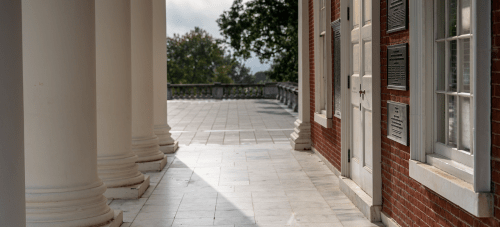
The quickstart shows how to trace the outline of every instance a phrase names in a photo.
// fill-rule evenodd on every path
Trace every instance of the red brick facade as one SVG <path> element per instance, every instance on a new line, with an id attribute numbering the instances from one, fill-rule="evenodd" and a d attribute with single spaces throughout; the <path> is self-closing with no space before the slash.
<path id="1" fill-rule="evenodd" d="M 386 0 L 381 0 L 381 51 L 380 55 L 381 61 L 381 108 L 382 115 L 381 119 L 382 161 L 382 187 L 383 199 L 382 212 L 402 226 L 500 226 L 500 1 L 492 1 L 492 100 L 492 190 L 494 194 L 494 218 L 477 218 L 424 186 L 409 176 L 410 148 L 395 142 L 387 138 L 387 100 L 410 104 L 410 91 L 387 90 L 387 46 L 403 43 L 409 43 L 409 29 L 391 34 L 386 34 L 387 20 L 387 5 Z M 309 9 L 310 89 L 311 133 L 312 146 L 326 158 L 336 168 L 340 171 L 340 138 L 340 119 L 334 117 L 333 129 L 326 129 L 314 122 L 314 66 L 313 13 L 312 0 L 309 0 Z M 332 0 L 332 21 L 340 17 L 340 0 Z"/>
<path id="2" fill-rule="evenodd" d="M 333 116 L 333 124 L 332 128 L 327 129 L 318 124 L 314 121 L 315 101 L 315 96 L 314 51 L 314 26 L 313 1 L 309 0 L 309 46 L 310 54 L 310 99 L 311 107 L 310 105 L 311 138 L 312 146 L 319 152 L 336 168 L 340 171 L 341 155 L 340 145 L 341 143 L 341 122 L 339 118 Z M 340 17 L 340 0 L 331 0 L 331 20 L 334 21 Z M 332 88 L 334 87 L 333 80 L 332 81 Z M 332 49 L 333 47 L 333 39 L 332 41 Z M 332 102 L 334 102 L 333 97 Z"/>

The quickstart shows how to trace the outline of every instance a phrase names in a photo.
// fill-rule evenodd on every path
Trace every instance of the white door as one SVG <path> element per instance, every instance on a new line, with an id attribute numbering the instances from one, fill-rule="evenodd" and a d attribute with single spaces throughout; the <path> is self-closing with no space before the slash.
<path id="1" fill-rule="evenodd" d="M 377 80 L 374 84 L 374 79 L 379 80 L 377 72 L 374 77 L 373 69 L 379 70 L 379 66 L 374 66 L 378 61 L 372 61 L 373 58 L 380 58 L 380 53 L 378 49 L 378 39 L 376 38 L 379 33 L 372 32 L 380 26 L 374 26 L 372 22 L 373 9 L 372 6 L 372 0 L 351 0 L 351 20 L 350 18 L 351 30 L 350 38 L 351 50 L 350 73 L 351 77 L 350 112 L 350 153 L 351 157 L 350 166 L 350 173 L 352 180 L 356 182 L 365 192 L 373 198 L 374 190 L 374 148 L 374 137 L 381 137 L 380 133 L 374 135 L 374 131 L 380 128 L 373 124 L 380 124 L 380 119 L 376 119 L 380 106 L 375 109 L 376 114 L 374 114 L 374 96 L 381 97 L 375 93 L 380 91 L 375 86 L 380 86 Z M 377 4 L 378 0 L 373 2 Z"/>

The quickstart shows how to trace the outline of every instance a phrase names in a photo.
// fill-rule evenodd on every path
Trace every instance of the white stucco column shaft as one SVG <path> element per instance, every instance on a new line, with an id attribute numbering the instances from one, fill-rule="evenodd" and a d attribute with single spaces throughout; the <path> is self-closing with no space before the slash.
<path id="1" fill-rule="evenodd" d="M 153 71 L 153 25 L 152 21 L 153 7 L 152 0 L 143 0 L 137 1 L 135 0 L 131 2 L 131 32 L 132 36 L 131 40 L 132 84 L 132 149 L 138 157 L 139 169 L 142 171 L 160 171 L 166 163 L 166 157 L 159 149 L 159 141 L 154 131 L 154 124 Z M 153 164 L 155 168 L 150 168 Z"/>
<path id="2" fill-rule="evenodd" d="M 137 157 L 132 151 L 131 145 L 132 131 L 132 102 L 131 63 L 130 0 L 107 0 L 105 1 L 96 1 L 96 70 L 97 92 L 97 139 L 98 161 L 98 174 L 108 188 L 105 194 L 106 198 L 139 199 L 149 185 L 149 176 L 145 182 L 145 176 L 138 170 Z"/>
<path id="3" fill-rule="evenodd" d="M 21 1 L 0 1 L 0 107 L 0 213 L 0 226 L 17 226 L 22 227 L 26 226 L 25 211 L 25 195 L 24 190 L 25 186 L 24 149 L 24 138 L 23 95 L 23 75 L 22 52 L 22 26 Z"/>
<path id="4" fill-rule="evenodd" d="M 310 112 L 310 95 L 309 72 L 309 40 L 308 27 L 309 23 L 308 4 L 308 0 L 299 0 L 299 33 L 298 31 L 299 39 L 299 70 L 298 74 L 299 78 L 299 107 L 298 105 L 299 118 L 295 122 L 295 129 L 291 136 L 291 145 L 296 150 L 307 150 L 311 149 L 311 135 Z"/>
<path id="5" fill-rule="evenodd" d="M 171 137 L 170 130 L 171 129 L 167 122 L 167 86 L 166 43 L 166 9 L 165 0 L 153 0 L 153 58 L 154 92 L 154 131 L 159 140 L 160 150 L 165 153 L 171 153 L 175 152 L 178 146 L 178 142 Z"/>
<path id="6" fill-rule="evenodd" d="M 57 0 L 24 0 L 22 1 L 24 94 L 24 117 L 26 188 L 26 226 L 46 227 L 69 226 L 119 226 L 122 222 L 122 213 L 113 211 L 107 204 L 107 199 L 103 194 L 107 188 L 98 177 L 97 170 L 96 90 L 95 21 L 94 0 L 73 1 Z"/>

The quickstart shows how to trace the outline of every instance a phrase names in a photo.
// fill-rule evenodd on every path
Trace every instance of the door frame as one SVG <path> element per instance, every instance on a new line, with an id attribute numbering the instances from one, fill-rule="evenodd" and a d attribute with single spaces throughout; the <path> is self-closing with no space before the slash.
<path id="1" fill-rule="evenodd" d="M 373 135 L 373 168 L 372 173 L 373 179 L 373 197 L 371 203 L 372 206 L 378 206 L 382 205 L 382 187 L 381 164 L 381 136 L 376 136 L 381 134 L 381 112 L 382 108 L 381 103 L 381 84 L 380 37 L 381 24 L 380 19 L 380 0 L 372 0 L 372 30 L 373 34 L 372 41 L 372 75 L 372 101 L 373 127 L 372 131 Z M 351 33 L 352 9 L 350 1 L 341 1 L 340 7 L 341 17 L 347 19 L 341 19 L 341 85 L 343 89 L 341 89 L 341 98 L 342 102 L 341 107 L 342 114 L 341 129 L 341 176 L 347 178 L 351 177 L 348 153 L 350 149 L 351 130 L 350 127 L 351 116 L 350 101 L 350 89 L 348 89 L 348 75 L 350 75 L 351 51 Z M 350 18 L 347 21 L 348 10 L 350 10 L 349 14 Z M 352 189 L 355 192 L 360 191 Z"/>

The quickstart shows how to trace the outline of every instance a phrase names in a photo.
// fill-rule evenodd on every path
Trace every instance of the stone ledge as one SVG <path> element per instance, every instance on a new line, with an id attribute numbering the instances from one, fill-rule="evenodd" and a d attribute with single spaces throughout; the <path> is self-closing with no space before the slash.
<path id="1" fill-rule="evenodd" d="M 122 225 L 123 221 L 123 211 L 119 210 L 114 210 L 114 218 L 108 223 L 100 227 L 120 227 Z"/>
<path id="2" fill-rule="evenodd" d="M 372 198 L 361 189 L 355 182 L 348 178 L 342 177 L 339 172 L 332 164 L 327 161 L 325 157 L 314 148 L 311 148 L 325 164 L 339 179 L 339 186 L 341 190 L 351 201 L 363 214 L 369 221 L 374 222 L 381 222 L 381 206 L 374 206 L 372 202 Z"/>
<path id="3" fill-rule="evenodd" d="M 323 114 L 314 113 L 314 121 L 322 126 L 322 127 L 327 128 L 332 128 L 333 126 L 333 119 L 329 118 L 325 118 L 327 117 Z"/>
<path id="4" fill-rule="evenodd" d="M 341 190 L 352 202 L 363 214 L 369 221 L 374 222 L 381 222 L 381 206 L 373 205 L 372 198 L 357 185 L 354 181 L 349 178 L 344 177 L 340 176 L 339 179 L 339 185 Z"/>
<path id="5" fill-rule="evenodd" d="M 138 170 L 142 172 L 159 172 L 163 170 L 167 163 L 167 157 L 165 154 L 164 157 L 162 160 L 153 161 L 149 162 L 141 162 L 137 163 L 138 165 Z"/>
<path id="6" fill-rule="evenodd" d="M 396 223 L 394 219 L 387 216 L 385 213 L 381 212 L 381 216 L 382 222 L 386 227 L 401 227 L 400 225 Z"/>
<path id="7" fill-rule="evenodd" d="M 176 152 L 176 151 L 178 148 L 178 141 L 175 141 L 174 144 L 168 145 L 160 146 L 159 150 L 165 154 L 170 154 Z"/>
<path id="8" fill-rule="evenodd" d="M 466 211 L 477 217 L 493 217 L 493 198 L 492 193 L 474 192 L 473 185 L 455 177 L 431 165 L 413 160 L 409 160 L 409 176 L 414 179 L 429 189 L 435 192 Z"/>
<path id="9" fill-rule="evenodd" d="M 142 183 L 130 186 L 125 187 L 111 188 L 107 188 L 106 192 L 104 194 L 105 197 L 109 199 L 138 199 L 142 196 L 149 186 L 150 182 L 150 176 L 144 175 L 144 180 Z"/>

